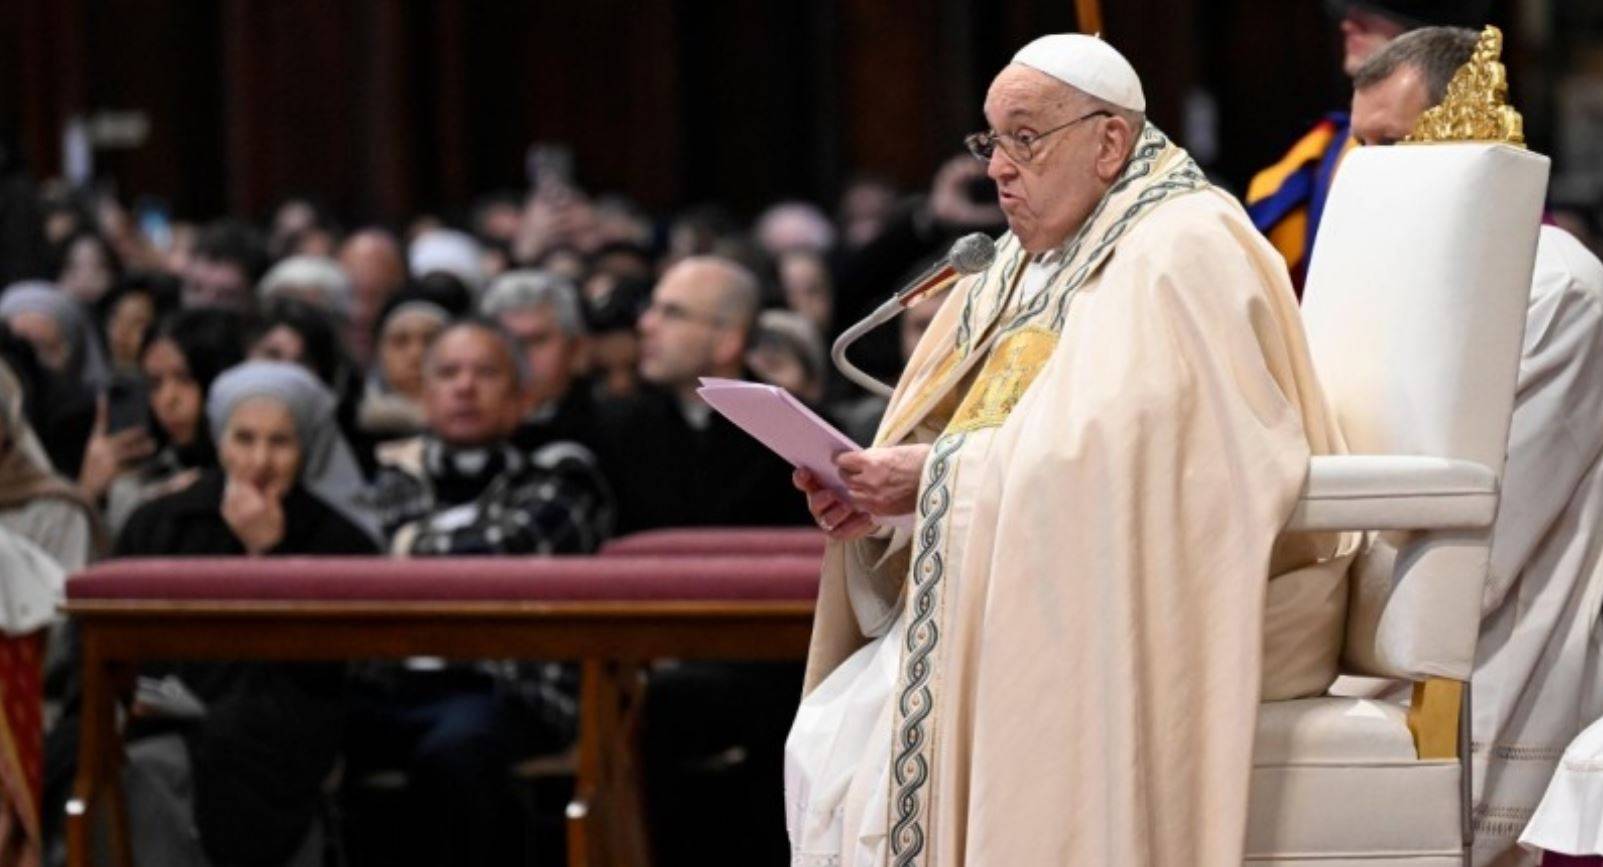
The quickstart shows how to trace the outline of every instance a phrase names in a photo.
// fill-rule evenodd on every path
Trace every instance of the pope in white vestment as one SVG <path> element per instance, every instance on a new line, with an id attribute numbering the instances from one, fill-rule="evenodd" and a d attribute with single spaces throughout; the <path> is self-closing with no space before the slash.
<path id="1" fill-rule="evenodd" d="M 926 443 L 912 532 L 848 534 L 861 520 L 810 496 L 815 517 L 838 537 L 827 549 L 804 698 L 787 746 L 787 813 L 795 865 L 1167 865 L 1240 866 L 1255 720 L 1260 700 L 1318 694 L 1334 679 L 1352 537 L 1281 534 L 1304 482 L 1310 455 L 1342 448 L 1313 373 L 1285 266 L 1232 197 L 1208 184 L 1189 156 L 1143 119 L 1139 80 L 1119 54 L 1092 37 L 1053 36 L 1031 43 L 998 78 L 987 101 L 989 156 L 1010 224 L 991 269 L 955 285 L 908 363 L 870 453 Z M 1100 185 L 1069 230 L 1056 237 L 1038 230 L 1053 202 L 1032 198 L 1029 184 L 1073 163 L 1077 147 L 1084 159 L 1068 184 Z"/>

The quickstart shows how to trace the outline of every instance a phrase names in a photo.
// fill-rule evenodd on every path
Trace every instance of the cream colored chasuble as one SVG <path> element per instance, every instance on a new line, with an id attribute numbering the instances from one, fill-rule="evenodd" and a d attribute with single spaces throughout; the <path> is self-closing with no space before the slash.
<path id="1" fill-rule="evenodd" d="M 908 537 L 828 546 L 804 696 L 786 748 L 787 813 L 795 865 L 1240 865 L 1254 719 L 1260 698 L 1315 694 L 1333 679 L 1344 597 L 1345 538 L 1278 535 L 1304 481 L 1309 454 L 1340 447 L 1311 370 L 1285 270 L 1232 198 L 1209 187 L 1189 157 L 1148 124 L 1128 167 L 1073 240 L 1055 254 L 1031 262 L 1012 236 L 1002 238 L 993 268 L 953 289 L 914 354 L 879 431 L 878 443 L 934 442 L 921 482 L 915 531 Z"/>

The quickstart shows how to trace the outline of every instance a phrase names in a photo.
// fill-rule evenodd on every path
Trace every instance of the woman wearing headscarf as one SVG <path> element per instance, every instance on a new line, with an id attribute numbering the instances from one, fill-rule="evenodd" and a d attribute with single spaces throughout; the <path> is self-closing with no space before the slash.
<path id="1" fill-rule="evenodd" d="M 137 863 L 260 865 L 319 864 L 321 853 L 313 828 L 321 784 L 333 768 L 343 724 L 343 666 L 324 664 L 225 662 L 143 667 L 131 735 L 146 742 L 131 744 L 125 782 Z M 355 479 L 355 465 L 333 425 L 333 396 L 303 367 L 277 362 L 247 362 L 219 375 L 208 393 L 206 414 L 220 462 L 185 489 L 145 504 L 132 515 L 117 542 L 118 556 L 202 556 L 357 555 L 378 553 L 374 539 L 338 505 Z"/>
<path id="2" fill-rule="evenodd" d="M 352 446 L 365 477 L 370 477 L 375 466 L 372 443 L 356 424 L 362 394 L 357 370 L 343 346 L 336 320 L 325 310 L 294 297 L 285 296 L 266 300 L 248 342 L 247 355 L 252 360 L 272 360 L 297 363 L 314 373 L 336 396 L 337 402 L 335 417 L 341 432 Z"/>
<path id="3" fill-rule="evenodd" d="M 414 293 L 404 293 L 389 300 L 376 326 L 374 361 L 358 413 L 358 428 L 375 442 L 408 438 L 421 432 L 425 427 L 421 399 L 423 383 L 423 359 L 429 345 L 453 318 L 450 312 L 434 300 Z"/>
<path id="4" fill-rule="evenodd" d="M 118 452 L 118 444 L 108 441 L 118 437 L 140 437 L 143 429 L 92 438 L 80 480 L 91 497 L 105 490 L 105 515 L 113 533 L 119 531 L 135 508 L 154 498 L 183 487 L 216 462 L 215 448 L 203 414 L 207 392 L 221 372 L 243 361 L 243 319 L 235 312 L 213 309 L 185 310 L 162 322 L 145 343 L 138 359 L 145 379 L 149 405 L 148 439 L 160 445 L 150 458 L 131 462 Z"/>
<path id="5" fill-rule="evenodd" d="M 11 285 L 0 297 L 0 316 L 15 333 L 32 343 L 42 363 L 70 381 L 81 383 L 96 394 L 109 382 L 110 371 L 102 348 L 91 321 L 81 304 L 48 282 L 28 281 Z"/>
<path id="6" fill-rule="evenodd" d="M 30 397 L 29 410 L 34 427 L 54 468 L 66 479 L 77 479 L 87 440 L 93 425 L 97 393 L 76 376 L 63 373 L 40 352 L 36 338 L 43 340 L 60 334 L 60 329 L 49 325 L 55 321 L 35 314 L 20 314 L 16 317 L 0 316 L 0 355 L 24 383 Z M 14 317 L 26 327 L 32 326 L 37 333 L 32 335 L 14 330 L 10 325 Z"/>

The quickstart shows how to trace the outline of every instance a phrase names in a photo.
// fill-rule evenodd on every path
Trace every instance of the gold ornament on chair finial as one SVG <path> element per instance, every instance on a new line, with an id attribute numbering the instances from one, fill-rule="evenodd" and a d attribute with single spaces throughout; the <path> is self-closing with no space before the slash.
<path id="1" fill-rule="evenodd" d="M 1496 142 L 1524 147 L 1522 116 L 1507 103 L 1507 82 L 1505 66 L 1500 62 L 1503 40 L 1501 31 L 1493 26 L 1486 26 L 1469 61 L 1457 70 L 1441 103 L 1423 113 L 1405 141 L 1415 143 L 1474 142 Z"/>

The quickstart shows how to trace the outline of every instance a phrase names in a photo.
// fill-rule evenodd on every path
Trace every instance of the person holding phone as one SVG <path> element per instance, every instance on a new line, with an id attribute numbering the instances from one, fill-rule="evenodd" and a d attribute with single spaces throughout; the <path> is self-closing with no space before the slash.
<path id="1" fill-rule="evenodd" d="M 120 529 L 131 513 L 143 503 L 192 483 L 202 470 L 215 464 L 217 452 L 201 416 L 207 391 L 218 374 L 243 360 L 243 322 L 239 315 L 223 310 L 184 310 L 160 325 L 148 339 L 140 355 L 148 418 L 138 423 L 112 418 L 111 401 L 105 401 L 85 455 L 80 484 L 86 493 L 97 498 L 104 496 L 106 520 L 114 532 Z"/>

